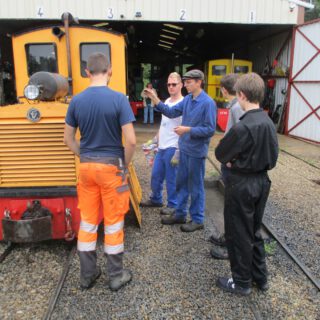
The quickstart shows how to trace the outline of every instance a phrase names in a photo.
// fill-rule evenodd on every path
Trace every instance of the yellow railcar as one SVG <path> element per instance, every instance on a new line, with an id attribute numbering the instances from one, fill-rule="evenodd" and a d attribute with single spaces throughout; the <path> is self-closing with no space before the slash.
<path id="1" fill-rule="evenodd" d="M 12 39 L 15 71 L 16 87 L 19 103 L 0 108 L 0 239 L 23 242 L 53 238 L 71 238 L 73 233 L 77 233 L 79 222 L 79 213 L 77 207 L 76 189 L 78 160 L 63 143 L 64 120 L 70 99 L 89 85 L 89 81 L 84 72 L 88 56 L 94 52 L 101 52 L 107 55 L 111 61 L 113 72 L 109 87 L 126 94 L 126 43 L 123 35 L 98 29 L 88 26 L 72 25 L 72 16 L 66 12 L 63 16 L 63 26 L 43 27 L 14 35 Z M 140 224 L 139 203 L 141 199 L 141 189 L 132 165 L 130 167 L 131 203 Z M 51 212 L 51 218 L 26 220 L 22 221 L 21 217 L 26 210 L 32 210 L 39 203 Z M 45 220 L 41 225 L 41 219 Z"/>
<path id="2" fill-rule="evenodd" d="M 212 97 L 219 105 L 223 104 L 225 102 L 222 96 L 220 89 L 220 82 L 222 77 L 228 74 L 233 73 L 237 73 L 241 74 L 245 73 L 252 72 L 252 61 L 233 59 L 235 60 L 229 59 L 219 59 L 217 60 L 209 60 L 207 63 L 207 89 L 208 95 Z"/>

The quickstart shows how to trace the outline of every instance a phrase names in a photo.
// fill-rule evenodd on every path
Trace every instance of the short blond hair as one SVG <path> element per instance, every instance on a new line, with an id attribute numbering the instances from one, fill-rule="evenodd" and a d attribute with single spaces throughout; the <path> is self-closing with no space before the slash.
<path id="1" fill-rule="evenodd" d="M 169 74 L 168 78 L 173 78 L 179 81 L 180 82 L 182 82 L 182 79 L 179 73 L 175 72 L 173 72 Z"/>
<path id="2" fill-rule="evenodd" d="M 234 87 L 235 91 L 239 94 L 241 92 L 245 95 L 248 101 L 252 103 L 260 103 L 263 101 L 265 93 L 265 87 L 263 79 L 257 74 L 255 73 L 250 73 L 240 76 L 240 77 L 236 82 L 235 86 Z"/>

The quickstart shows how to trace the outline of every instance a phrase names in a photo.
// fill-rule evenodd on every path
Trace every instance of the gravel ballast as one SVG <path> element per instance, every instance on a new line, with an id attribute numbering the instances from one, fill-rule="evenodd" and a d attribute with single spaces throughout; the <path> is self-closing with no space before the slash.
<path id="1" fill-rule="evenodd" d="M 70 270 L 53 314 L 52 319 L 191 319 L 312 319 L 319 319 L 320 296 L 318 291 L 295 264 L 287 256 L 280 247 L 276 245 L 274 255 L 266 257 L 270 276 L 270 291 L 263 293 L 254 288 L 251 297 L 240 297 L 225 293 L 216 287 L 215 281 L 218 276 L 230 274 L 229 261 L 212 260 L 209 253 L 211 246 L 208 240 L 214 226 L 216 208 L 209 207 L 206 213 L 208 217 L 205 230 L 189 234 L 180 232 L 179 226 L 161 226 L 160 221 L 159 209 L 142 208 L 142 228 L 138 229 L 133 216 L 127 216 L 124 266 L 133 271 L 133 281 L 118 292 L 111 292 L 107 287 L 106 262 L 102 252 L 102 243 L 98 245 L 99 264 L 102 268 L 103 274 L 92 289 L 85 291 L 79 290 L 79 261 L 77 256 L 73 259 Z M 41 319 L 45 311 L 46 305 L 57 283 L 67 255 L 67 247 L 58 241 L 54 244 L 45 244 L 35 247 L 22 246 L 15 249 L 0 267 L 0 319 Z M 150 172 L 140 147 L 153 133 L 138 133 L 138 146 L 134 161 L 136 169 L 143 191 L 143 199 L 147 200 L 150 190 Z M 273 186 L 271 194 L 272 201 L 267 205 L 266 216 L 279 215 L 279 209 L 274 204 L 277 175 L 273 179 Z M 209 189 L 206 197 L 211 196 L 215 189 Z M 207 174 L 211 169 L 207 163 Z"/>
<path id="2" fill-rule="evenodd" d="M 269 292 L 264 294 L 254 288 L 252 296 L 248 298 L 239 297 L 224 293 L 214 285 L 218 275 L 229 275 L 229 262 L 213 260 L 208 253 L 211 247 L 207 240 L 211 232 L 211 224 L 207 225 L 205 232 L 196 232 L 192 234 L 181 233 L 178 226 L 161 226 L 160 221 L 159 209 L 142 208 L 143 224 L 141 231 L 131 224 L 126 227 L 126 242 L 125 265 L 133 271 L 134 275 L 132 283 L 117 293 L 110 292 L 106 285 L 107 277 L 105 273 L 91 290 L 83 292 L 78 289 L 79 273 L 79 261 L 75 259 L 56 309 L 53 319 L 196 319 L 255 319 L 254 313 L 264 319 L 286 319 L 295 318 L 316 319 L 318 314 L 319 294 L 308 280 L 279 247 L 276 247 L 275 255 L 268 257 L 271 288 Z M 138 149 L 135 158 L 135 165 L 143 191 L 143 198 L 147 200 L 150 189 L 150 170 L 146 167 L 143 153 Z M 105 260 L 102 254 L 100 244 L 99 251 L 100 255 L 99 262 L 105 272 Z M 149 136 L 138 135 L 140 143 L 147 140 Z M 214 215 L 208 207 L 207 214 Z M 215 217 L 211 217 L 207 221 L 212 221 Z"/>
<path id="3" fill-rule="evenodd" d="M 59 279 L 68 250 L 67 246 L 64 242 L 58 241 L 55 242 L 52 241 L 35 245 L 30 244 L 20 245 L 16 246 L 0 266 L 0 319 L 24 319 L 28 320 L 33 319 L 41 319 L 45 312 L 48 301 Z"/>

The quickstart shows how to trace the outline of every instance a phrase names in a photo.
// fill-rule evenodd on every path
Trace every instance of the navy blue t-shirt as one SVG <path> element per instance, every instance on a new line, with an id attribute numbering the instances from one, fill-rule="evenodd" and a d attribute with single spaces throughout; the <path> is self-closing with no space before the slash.
<path id="1" fill-rule="evenodd" d="M 73 97 L 70 103 L 65 120 L 67 124 L 75 128 L 79 127 L 81 135 L 80 144 L 80 154 L 87 156 L 103 156 L 120 158 L 124 159 L 124 149 L 122 143 L 122 131 L 121 126 L 136 121 L 129 103 L 127 97 L 121 93 L 112 90 L 105 86 L 94 86 L 88 88 L 79 94 Z"/>

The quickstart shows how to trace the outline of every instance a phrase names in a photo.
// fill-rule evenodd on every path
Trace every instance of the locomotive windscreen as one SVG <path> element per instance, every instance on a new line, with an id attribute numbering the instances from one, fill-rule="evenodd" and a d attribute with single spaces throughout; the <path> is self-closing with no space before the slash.
<path id="1" fill-rule="evenodd" d="M 27 44 L 26 47 L 27 62 L 28 70 L 28 75 L 30 76 L 37 72 L 41 71 L 45 71 L 53 73 L 57 73 L 58 71 L 57 61 L 56 46 L 54 43 L 39 43 L 35 44 Z"/>
<path id="2" fill-rule="evenodd" d="M 83 43 L 80 45 L 81 63 L 81 73 L 82 77 L 87 77 L 85 70 L 87 63 L 88 57 L 93 53 L 100 52 L 104 54 L 108 57 L 108 58 L 111 63 L 110 48 L 110 44 L 108 43 Z"/>

